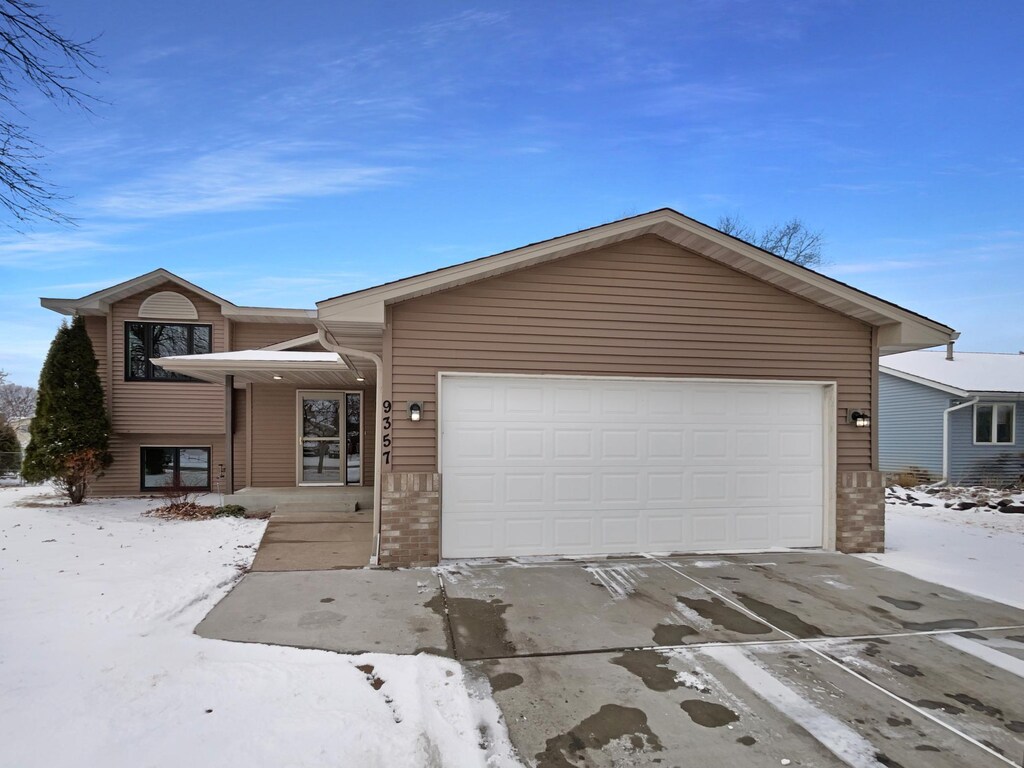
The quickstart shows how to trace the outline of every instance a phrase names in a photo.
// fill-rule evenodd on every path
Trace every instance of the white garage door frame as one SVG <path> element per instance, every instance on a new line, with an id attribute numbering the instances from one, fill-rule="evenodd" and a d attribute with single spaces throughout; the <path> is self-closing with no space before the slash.
<path id="1" fill-rule="evenodd" d="M 837 418 L 837 385 L 835 381 L 795 379 L 773 379 L 730 377 L 670 377 L 511 373 L 459 371 L 438 371 L 436 379 L 436 471 L 441 475 L 440 532 L 439 541 L 444 541 L 443 528 L 445 524 L 443 509 L 444 480 L 442 472 L 444 407 L 443 387 L 446 379 L 467 378 L 485 378 L 554 381 L 568 380 L 627 382 L 703 383 L 792 385 L 818 386 L 822 388 L 822 494 L 824 510 L 821 548 L 827 551 L 835 551 L 836 526 Z M 722 554 L 766 551 L 765 550 L 714 550 Z M 445 559 L 443 549 L 440 558 Z"/>

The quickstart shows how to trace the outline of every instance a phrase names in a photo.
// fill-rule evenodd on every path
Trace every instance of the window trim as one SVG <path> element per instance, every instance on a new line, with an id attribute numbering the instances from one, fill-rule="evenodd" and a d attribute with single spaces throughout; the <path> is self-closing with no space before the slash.
<path id="1" fill-rule="evenodd" d="M 140 492 L 159 492 L 167 490 L 205 492 L 210 492 L 212 485 L 212 445 L 175 445 L 157 444 L 155 445 L 139 445 L 139 456 Z M 180 450 L 205 450 L 208 458 L 207 462 L 206 481 L 206 486 L 182 486 L 176 485 L 154 486 L 147 486 L 145 469 L 144 454 L 147 449 L 175 450 L 175 468 L 172 473 L 172 478 L 175 474 L 180 478 Z"/>
<path id="2" fill-rule="evenodd" d="M 327 390 L 307 389 L 296 389 L 296 422 L 295 426 L 296 444 L 296 487 L 360 487 L 364 486 L 365 454 L 365 416 L 366 398 L 363 390 L 355 389 Z M 359 415 L 360 455 L 359 480 L 352 483 L 347 482 L 347 467 L 339 467 L 340 482 L 312 482 L 303 480 L 303 440 L 320 440 L 327 442 L 338 439 L 340 448 L 340 460 L 344 465 L 347 460 L 344 408 L 346 397 L 351 394 L 359 395 Z M 302 408 L 303 398 L 316 397 L 339 399 L 343 404 L 339 438 L 305 438 L 302 433 Z"/>
<path id="3" fill-rule="evenodd" d="M 972 424 L 972 440 L 974 445 L 995 446 L 1012 446 L 1016 444 L 1016 402 L 980 402 L 974 404 Z M 1010 441 L 996 441 L 997 429 L 996 411 L 1002 405 L 1010 408 L 1011 415 L 1010 422 Z M 977 430 L 978 409 L 983 407 L 992 409 L 990 440 L 986 441 L 979 441 Z"/>
<path id="4" fill-rule="evenodd" d="M 154 368 L 152 361 L 152 333 L 147 333 L 144 341 L 146 357 L 146 376 L 134 376 L 131 372 L 131 358 L 129 353 L 130 335 L 130 326 L 134 325 L 157 326 L 184 326 L 189 327 L 189 345 L 194 350 L 194 327 L 204 327 L 209 330 L 210 342 L 210 351 L 213 352 L 213 323 L 203 323 L 172 321 L 157 321 L 142 319 L 124 320 L 124 338 L 122 348 L 124 381 L 138 382 L 185 383 L 204 383 L 197 379 L 181 374 L 175 374 L 159 378 L 152 375 Z M 193 352 L 188 354 L 197 354 Z"/>

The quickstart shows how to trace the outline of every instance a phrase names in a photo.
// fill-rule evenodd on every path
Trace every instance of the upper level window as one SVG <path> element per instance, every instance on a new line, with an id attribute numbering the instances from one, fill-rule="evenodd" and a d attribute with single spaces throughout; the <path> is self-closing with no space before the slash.
<path id="1" fill-rule="evenodd" d="M 1013 444 L 1015 439 L 1014 431 L 1015 413 L 1015 404 L 976 404 L 974 411 L 974 443 L 979 444 Z"/>
<path id="2" fill-rule="evenodd" d="M 127 322 L 125 330 L 125 379 L 131 380 L 194 381 L 190 377 L 168 371 L 152 364 L 151 359 L 170 356 L 211 353 L 211 325 L 155 323 L 147 322 Z"/>

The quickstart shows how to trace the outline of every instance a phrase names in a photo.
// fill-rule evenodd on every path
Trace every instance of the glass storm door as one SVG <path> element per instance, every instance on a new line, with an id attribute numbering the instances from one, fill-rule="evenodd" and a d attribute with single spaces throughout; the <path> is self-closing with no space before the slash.
<path id="1" fill-rule="evenodd" d="M 359 484 L 361 476 L 360 430 L 361 424 L 361 394 L 356 393 L 302 393 L 299 416 L 301 464 L 299 482 L 303 484 Z"/>

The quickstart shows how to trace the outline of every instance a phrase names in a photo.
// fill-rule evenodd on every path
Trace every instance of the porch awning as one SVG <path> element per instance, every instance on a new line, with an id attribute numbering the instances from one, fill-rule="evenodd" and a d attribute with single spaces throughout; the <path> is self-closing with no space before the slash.
<path id="1" fill-rule="evenodd" d="M 244 350 L 230 352 L 153 358 L 152 362 L 166 370 L 186 375 L 199 380 L 215 383 L 223 383 L 226 376 L 233 375 L 236 387 L 250 383 L 289 384 L 312 387 L 348 387 L 357 388 L 372 385 L 375 371 L 372 365 L 357 367 L 333 352 L 306 352 L 296 351 Z"/>

